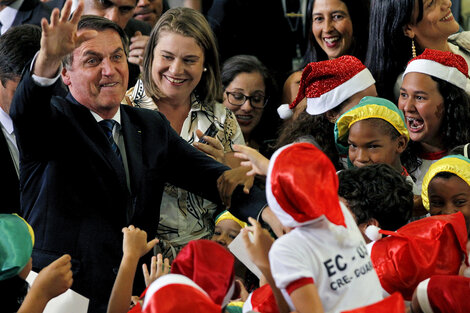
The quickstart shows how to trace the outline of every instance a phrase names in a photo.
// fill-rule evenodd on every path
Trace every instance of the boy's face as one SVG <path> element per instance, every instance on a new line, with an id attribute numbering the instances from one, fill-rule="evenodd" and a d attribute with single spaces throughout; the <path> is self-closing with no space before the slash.
<path id="1" fill-rule="evenodd" d="M 452 176 L 448 178 L 438 177 L 433 178 L 429 184 L 428 190 L 430 209 L 431 215 L 448 214 L 452 214 L 460 211 L 464 215 L 468 229 L 470 222 L 470 186 L 458 176 Z"/>
<path id="2" fill-rule="evenodd" d="M 401 168 L 400 155 L 406 147 L 407 139 L 403 136 L 393 139 L 387 132 L 377 128 L 370 120 L 362 120 L 355 123 L 350 127 L 348 139 L 349 148 L 348 155 L 350 160 L 355 167 L 361 167 L 372 164 L 384 163 L 390 165 L 401 172 Z"/>
<path id="3" fill-rule="evenodd" d="M 227 248 L 228 246 L 235 238 L 241 231 L 241 226 L 233 220 L 227 219 L 219 222 L 215 227 L 214 234 L 211 239 L 211 240 L 216 242 Z"/>

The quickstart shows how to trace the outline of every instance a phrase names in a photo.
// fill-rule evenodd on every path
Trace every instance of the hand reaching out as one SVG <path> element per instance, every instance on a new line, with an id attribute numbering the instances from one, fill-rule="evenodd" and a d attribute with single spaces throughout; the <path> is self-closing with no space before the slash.
<path id="1" fill-rule="evenodd" d="M 228 208 L 231 206 L 231 199 L 233 192 L 238 185 L 244 186 L 243 191 L 248 194 L 254 182 L 254 177 L 250 176 L 246 174 L 250 169 L 246 167 L 241 166 L 236 168 L 226 171 L 218 178 L 217 183 L 218 190 L 223 204 Z"/>
<path id="2" fill-rule="evenodd" d="M 268 254 L 274 240 L 266 229 L 262 228 L 259 222 L 254 219 L 250 217 L 248 219 L 251 225 L 242 229 L 242 237 L 250 257 L 253 262 L 262 272 L 266 277 L 265 273 L 270 269 Z M 253 243 L 249 237 L 249 236 L 250 231 L 253 235 Z"/>
<path id="3" fill-rule="evenodd" d="M 71 267 L 71 256 L 66 254 L 56 260 L 46 267 L 41 270 L 38 275 L 33 284 L 30 292 L 33 292 L 46 301 L 47 301 L 63 293 L 69 289 L 73 282 Z"/>
<path id="4" fill-rule="evenodd" d="M 204 133 L 198 129 L 196 133 L 199 139 L 203 138 L 206 142 L 207 143 L 195 142 L 194 141 L 194 146 L 201 151 L 205 153 L 219 162 L 225 164 L 225 157 L 224 148 L 221 142 L 216 138 L 206 135 L 204 135 Z"/>
<path id="5" fill-rule="evenodd" d="M 160 277 L 169 273 L 170 272 L 170 268 L 169 259 L 165 258 L 163 262 L 162 258 L 163 260 L 162 254 L 159 253 L 157 256 L 153 256 L 151 260 L 150 270 L 150 274 L 149 272 L 146 264 L 143 264 L 142 268 L 146 286 L 147 287 L 154 281 Z"/>
<path id="6" fill-rule="evenodd" d="M 235 157 L 242 159 L 241 166 L 247 166 L 253 168 L 246 175 L 253 175 L 257 174 L 259 175 L 266 176 L 268 171 L 269 163 L 269 159 L 268 159 L 262 155 L 256 150 L 250 147 L 242 145 L 233 145 L 233 147 L 236 152 Z"/>
<path id="7" fill-rule="evenodd" d="M 147 233 L 144 231 L 137 228 L 132 225 L 128 226 L 130 227 L 125 227 L 121 230 L 124 234 L 123 245 L 123 258 L 128 257 L 135 257 L 138 259 L 147 253 L 158 243 L 158 239 L 156 238 L 148 242 L 147 241 Z"/>

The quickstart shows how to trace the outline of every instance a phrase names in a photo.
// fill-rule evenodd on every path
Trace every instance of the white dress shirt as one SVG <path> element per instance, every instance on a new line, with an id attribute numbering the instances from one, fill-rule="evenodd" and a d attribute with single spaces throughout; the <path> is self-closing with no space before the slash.
<path id="1" fill-rule="evenodd" d="M 25 0 L 17 0 L 11 4 L 0 11 L 0 21 L 1 25 L 0 34 L 4 34 L 12 25 L 20 8 L 24 1 Z"/>
<path id="2" fill-rule="evenodd" d="M 1 129 L 4 135 L 7 142 L 11 157 L 13 161 L 17 175 L 19 176 L 19 153 L 18 148 L 16 142 L 16 138 L 14 133 L 13 124 L 11 117 L 0 107 L 0 123 Z"/>

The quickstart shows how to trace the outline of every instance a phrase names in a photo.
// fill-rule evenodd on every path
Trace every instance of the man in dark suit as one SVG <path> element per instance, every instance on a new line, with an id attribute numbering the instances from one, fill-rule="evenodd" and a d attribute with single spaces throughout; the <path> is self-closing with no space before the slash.
<path id="1" fill-rule="evenodd" d="M 15 135 L 13 129 L 13 123 L 9 115 L 11 102 L 21 76 L 24 67 L 31 59 L 40 46 L 41 32 L 39 26 L 29 25 L 23 25 L 11 28 L 4 34 L 0 38 L 0 148 L 0 213 L 8 213 L 19 212 L 19 182 L 18 178 L 19 172 L 19 155 Z"/>
<path id="2" fill-rule="evenodd" d="M 127 88 L 128 71 L 125 52 L 126 37 L 121 27 L 106 19 L 95 16 L 88 16 L 79 21 L 83 7 L 80 3 L 69 21 L 71 2 L 67 1 L 60 16 L 56 10 L 52 13 L 51 24 L 43 27 L 40 50 L 30 69 L 25 72 L 15 94 L 10 114 L 14 122 L 20 154 L 21 172 L 20 178 L 22 207 L 20 211 L 35 230 L 36 241 L 33 253 L 33 269 L 38 270 L 65 253 L 71 254 L 74 279 L 72 289 L 90 299 L 89 312 L 104 312 L 122 255 L 122 228 L 130 223 L 148 232 L 149 238 L 154 238 L 159 219 L 159 211 L 164 183 L 168 182 L 221 204 L 216 182 L 228 168 L 195 149 L 177 135 L 163 115 L 158 112 L 119 105 Z M 249 216 L 257 216 L 265 204 L 265 198 L 260 190 L 252 190 L 248 196 L 240 192 L 232 197 L 232 212 L 245 220 Z M 60 73 L 70 92 L 65 98 L 53 96 L 53 89 Z M 142 276 L 137 274 L 138 285 L 134 292 L 144 290 Z M 235 207 L 234 200 L 248 204 Z M 62 58 L 64 66 L 60 71 Z"/>
<path id="3" fill-rule="evenodd" d="M 40 25 L 41 19 L 44 18 L 48 19 L 51 13 L 51 9 L 47 6 L 38 0 L 5 0 L 0 2 L 0 23 L 4 24 L 1 28 L 1 34 L 5 33 L 10 27 L 26 24 Z M 5 10 L 4 14 L 9 16 L 3 17 L 1 13 Z"/>

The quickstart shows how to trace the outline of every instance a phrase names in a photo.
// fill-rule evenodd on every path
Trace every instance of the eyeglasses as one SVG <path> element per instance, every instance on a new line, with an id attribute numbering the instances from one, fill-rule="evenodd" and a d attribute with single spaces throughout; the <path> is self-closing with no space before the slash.
<path id="1" fill-rule="evenodd" d="M 241 93 L 237 92 L 232 92 L 226 91 L 227 98 L 229 103 L 236 106 L 242 106 L 245 102 L 249 100 L 251 102 L 249 102 L 252 107 L 256 109 L 261 109 L 265 107 L 269 98 L 264 96 L 265 95 L 259 95 L 247 96 Z"/>

